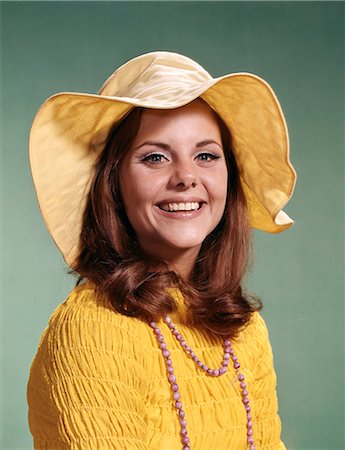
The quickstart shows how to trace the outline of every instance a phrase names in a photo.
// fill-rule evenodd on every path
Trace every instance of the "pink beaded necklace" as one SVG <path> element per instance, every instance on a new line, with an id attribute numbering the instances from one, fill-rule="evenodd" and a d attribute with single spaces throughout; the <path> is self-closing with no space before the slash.
<path id="1" fill-rule="evenodd" d="M 232 359 L 234 368 L 239 382 L 242 393 L 242 401 L 246 410 L 247 422 L 247 440 L 249 450 L 255 450 L 253 434 L 251 410 L 249 403 L 248 392 L 246 388 L 245 377 L 240 371 L 240 364 L 233 350 L 229 339 L 224 339 L 224 351 L 222 363 L 220 369 L 212 369 L 202 362 L 186 342 L 174 323 L 172 321 L 170 317 L 166 316 L 164 320 L 183 349 L 194 362 L 201 369 L 209 376 L 217 377 L 226 373 L 230 358 Z M 150 325 L 154 332 L 166 364 L 168 378 L 171 388 L 181 428 L 181 432 L 182 450 L 191 450 L 189 436 L 188 438 L 187 424 L 178 386 L 169 352 L 163 336 L 160 330 L 155 322 L 151 320 Z"/>

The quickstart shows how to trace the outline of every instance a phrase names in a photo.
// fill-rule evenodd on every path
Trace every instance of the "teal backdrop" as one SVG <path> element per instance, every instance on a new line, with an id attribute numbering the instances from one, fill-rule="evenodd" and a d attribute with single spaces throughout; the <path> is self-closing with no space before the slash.
<path id="1" fill-rule="evenodd" d="M 41 334 L 52 312 L 65 298 L 74 283 L 40 216 L 30 175 L 27 152 L 28 135 L 32 119 L 40 104 L 50 95 L 59 91 L 96 92 L 108 75 L 118 66 L 133 56 L 157 49 L 181 52 L 197 60 L 215 76 L 235 71 L 248 71 L 260 75 L 272 85 L 281 101 L 291 134 L 291 157 L 299 176 L 294 196 L 285 210 L 297 221 L 292 229 L 278 236 L 255 232 L 256 262 L 247 284 L 265 303 L 263 314 L 269 327 L 278 377 L 278 391 L 284 439 L 288 449 L 344 449 L 344 261 L 343 257 L 344 243 L 344 160 L 344 2 L 1 2 L 1 122 L 2 130 L 1 155 L 1 449 L 33 449 L 27 422 L 26 386 L 30 366 Z"/>

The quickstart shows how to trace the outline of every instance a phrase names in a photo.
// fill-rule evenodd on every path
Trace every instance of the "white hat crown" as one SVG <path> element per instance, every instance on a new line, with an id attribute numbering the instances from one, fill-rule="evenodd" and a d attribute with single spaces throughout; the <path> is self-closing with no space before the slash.
<path id="1" fill-rule="evenodd" d="M 103 85 L 99 93 L 101 95 L 111 97 L 134 98 L 142 102 L 148 101 L 152 104 L 153 100 L 166 104 L 168 98 L 171 98 L 173 102 L 176 102 L 176 97 L 184 96 L 191 97 L 196 89 L 200 89 L 205 83 L 214 81 L 212 76 L 201 66 L 190 58 L 179 54 L 168 52 L 152 52 L 133 59 L 125 63 L 110 76 Z"/>

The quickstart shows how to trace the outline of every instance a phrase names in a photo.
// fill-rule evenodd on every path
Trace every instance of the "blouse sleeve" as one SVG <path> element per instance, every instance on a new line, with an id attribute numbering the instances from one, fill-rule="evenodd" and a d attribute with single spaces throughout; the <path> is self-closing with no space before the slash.
<path id="1" fill-rule="evenodd" d="M 82 312 L 69 307 L 68 302 L 60 307 L 53 317 L 41 340 L 38 352 L 32 366 L 28 387 L 29 418 L 30 428 L 34 438 L 35 449 L 63 450 L 67 449 L 80 450 L 106 450 L 121 449 L 142 450 L 146 449 L 145 398 L 146 383 L 141 353 L 135 354 L 136 347 L 133 336 L 123 317 L 119 319 L 119 323 L 112 322 L 109 316 L 103 314 L 101 308 L 95 311 L 84 308 Z M 119 316 L 113 313 L 111 317 Z"/>
<path id="2" fill-rule="evenodd" d="M 253 417 L 256 449 L 265 450 L 282 450 L 286 448 L 280 438 L 281 430 L 281 422 L 278 413 L 278 404 L 276 390 L 276 376 L 273 363 L 273 357 L 272 350 L 266 325 L 262 317 L 257 313 L 254 320 L 255 338 L 256 343 L 255 352 L 257 356 L 257 360 L 253 372 Z"/>

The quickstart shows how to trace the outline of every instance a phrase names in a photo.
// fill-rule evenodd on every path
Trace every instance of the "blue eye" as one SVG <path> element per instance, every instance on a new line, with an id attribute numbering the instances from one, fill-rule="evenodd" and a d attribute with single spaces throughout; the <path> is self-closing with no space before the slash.
<path id="1" fill-rule="evenodd" d="M 163 160 L 167 160 L 167 158 L 162 154 L 157 153 L 153 153 L 148 155 L 143 158 L 142 159 L 143 162 L 146 162 L 150 164 L 159 164 L 163 162 Z"/>
<path id="2" fill-rule="evenodd" d="M 212 153 L 205 152 L 203 153 L 198 154 L 196 158 L 201 161 L 207 162 L 216 160 L 220 158 L 221 157 L 217 155 Z"/>

